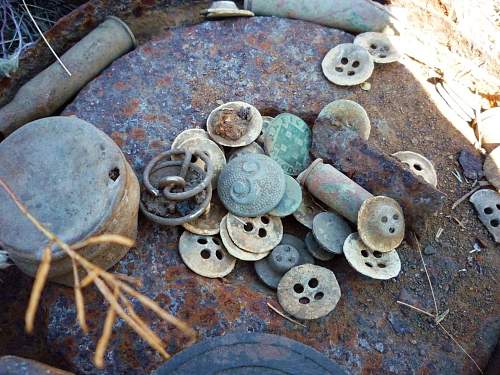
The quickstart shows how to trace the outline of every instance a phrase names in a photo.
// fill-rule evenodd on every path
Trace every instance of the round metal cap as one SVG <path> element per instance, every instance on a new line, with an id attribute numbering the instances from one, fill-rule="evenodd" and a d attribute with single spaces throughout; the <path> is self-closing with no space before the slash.
<path id="1" fill-rule="evenodd" d="M 383 252 L 391 251 L 399 246 L 404 238 L 405 230 L 405 223 L 402 209 L 398 203 L 394 199 L 383 196 L 377 196 L 368 199 L 363 203 L 358 213 L 358 231 L 362 240 L 369 248 Z"/>
<path id="2" fill-rule="evenodd" d="M 313 234 L 316 240 L 324 250 L 337 254 L 341 254 L 344 242 L 348 235 L 353 232 L 348 222 L 339 215 L 333 212 L 322 212 L 314 217 L 313 222 Z"/>
<path id="3" fill-rule="evenodd" d="M 254 264 L 256 272 L 261 281 L 271 288 L 276 289 L 281 278 L 287 271 L 296 266 L 308 263 L 314 264 L 314 260 L 305 248 L 296 248 L 288 244 L 281 244 L 274 248 L 269 256 L 259 261 Z"/>
<path id="4" fill-rule="evenodd" d="M 300 223 L 310 229 L 314 228 L 313 227 L 313 220 L 316 215 L 320 213 L 325 211 L 321 206 L 316 203 L 311 195 L 308 191 L 303 188 L 302 191 L 302 200 L 301 204 L 297 210 L 293 214 L 294 218 Z"/>
<path id="5" fill-rule="evenodd" d="M 416 175 L 421 177 L 428 183 L 435 187 L 437 186 L 437 174 L 435 169 L 431 161 L 426 158 L 422 155 L 415 152 L 409 151 L 401 151 L 393 154 L 393 156 L 403 163 L 409 166 L 412 172 Z"/>
<path id="6" fill-rule="evenodd" d="M 397 61 L 401 56 L 401 55 L 394 44 L 390 37 L 382 33 L 376 32 L 365 32 L 365 33 L 358 34 L 354 40 L 354 44 L 358 45 L 366 49 L 372 57 L 375 63 L 391 63 Z"/>
<path id="7" fill-rule="evenodd" d="M 319 352 L 296 341 L 284 337 L 268 334 L 252 332 L 253 333 L 232 333 L 222 336 L 203 340 L 175 355 L 162 366 L 153 373 L 157 375 L 220 375 L 224 374 L 239 375 L 275 375 L 279 374 L 298 375 L 346 375 L 345 371 Z"/>
<path id="8" fill-rule="evenodd" d="M 306 247 L 310 254 L 315 258 L 322 261 L 328 261 L 333 259 L 335 255 L 332 253 L 323 249 L 316 240 L 312 232 L 308 232 L 305 238 L 305 241 Z"/>
<path id="9" fill-rule="evenodd" d="M 261 133 L 262 127 L 262 118 L 258 110 L 253 106 L 247 103 L 241 102 L 228 102 L 218 107 L 211 112 L 207 120 L 207 129 L 210 136 L 215 142 L 221 145 L 231 147 L 240 147 L 248 145 L 256 140 Z"/>
<path id="10" fill-rule="evenodd" d="M 320 112 L 316 121 L 321 121 L 327 123 L 333 127 L 339 129 L 350 129 L 358 133 L 361 138 L 368 140 L 371 130 L 371 126 L 369 118 L 364 108 L 354 101 L 341 99 L 332 102 L 326 105 Z"/>
<path id="11" fill-rule="evenodd" d="M 191 221 L 181 224 L 184 228 L 192 233 L 202 235 L 215 235 L 219 233 L 220 227 L 220 223 L 223 217 L 228 213 L 218 198 L 216 194 L 214 194 L 209 205 L 203 214 L 197 218 Z"/>
<path id="12" fill-rule="evenodd" d="M 499 190 L 500 190 L 500 146 L 494 149 L 486 158 L 483 167 L 484 173 L 489 182 Z"/>
<path id="13" fill-rule="evenodd" d="M 278 204 L 269 214 L 274 216 L 283 217 L 290 215 L 294 212 L 300 207 L 302 200 L 302 191 L 301 187 L 297 181 L 292 177 L 287 175 L 285 176 L 286 184 L 285 192 L 283 197 Z"/>
<path id="14" fill-rule="evenodd" d="M 227 229 L 227 217 L 225 216 L 222 220 L 220 224 L 220 236 L 225 247 L 228 252 L 234 257 L 241 260 L 246 261 L 256 261 L 264 258 L 270 254 L 270 252 L 266 252 L 258 254 L 246 251 L 242 249 L 235 245 L 230 236 Z"/>
<path id="15" fill-rule="evenodd" d="M 228 154 L 228 161 L 230 161 L 236 157 L 245 154 L 260 154 L 264 155 L 265 153 L 262 147 L 257 143 L 253 142 L 248 145 L 240 148 L 233 148 Z"/>
<path id="16" fill-rule="evenodd" d="M 278 164 L 267 156 L 258 154 L 243 154 L 229 162 L 221 172 L 218 184 L 218 193 L 222 202 L 229 212 L 239 216 L 247 216 L 254 217 L 266 214 L 278 205 L 284 194 L 285 190 L 285 176 L 282 170 Z"/>
<path id="17" fill-rule="evenodd" d="M 0 176 L 18 196 L 28 209 L 40 222 L 48 224 L 50 228 L 63 241 L 70 244 L 83 240 L 93 234 L 113 213 L 114 208 L 122 198 L 126 180 L 126 160 L 117 145 L 104 133 L 89 123 L 75 117 L 60 117 L 43 118 L 29 123 L 14 132 L 0 143 Z M 0 188 L 0 241 L 7 249 L 15 249 L 16 257 L 39 261 L 48 241 L 19 210 L 4 190 Z M 57 249 L 53 251 L 53 260 L 67 255 L 61 250 Z"/>
<path id="18" fill-rule="evenodd" d="M 283 235 L 283 226 L 280 218 L 271 216 L 263 216 L 255 218 L 243 217 L 238 217 L 232 214 L 227 214 L 227 228 L 230 236 L 235 245 L 244 250 L 259 254 L 268 252 L 279 244 Z"/>
<path id="19" fill-rule="evenodd" d="M 392 250 L 388 252 L 381 252 L 376 250 L 372 250 L 363 243 L 358 233 L 352 233 L 346 240 L 344 244 L 344 254 L 348 262 L 355 270 L 364 275 L 376 279 L 385 280 L 396 277 L 400 273 L 401 267 L 400 259 L 396 250 Z"/>
<path id="20" fill-rule="evenodd" d="M 374 64 L 372 56 L 363 47 L 350 43 L 345 43 L 336 46 L 327 53 L 322 62 L 322 70 L 327 79 L 333 83 L 343 86 L 350 86 L 359 84 L 370 78 L 374 68 Z"/>
<path id="21" fill-rule="evenodd" d="M 179 252 L 182 259 L 186 266 L 194 272 L 202 276 L 210 278 L 216 278 L 223 277 L 229 274 L 235 268 L 236 259 L 227 252 L 219 238 L 211 236 L 196 235 L 188 231 L 184 231 L 179 240 Z"/>
<path id="22" fill-rule="evenodd" d="M 293 268 L 286 273 L 281 279 L 278 285 L 277 291 L 279 303 L 287 313 L 299 319 L 317 319 L 327 315 L 335 308 L 340 298 L 341 294 L 340 288 L 334 273 L 326 268 L 310 264 L 305 264 Z"/>
<path id="23" fill-rule="evenodd" d="M 289 113 L 282 113 L 274 118 L 269 124 L 266 130 L 264 147 L 268 155 L 280 165 L 285 173 L 292 176 L 296 176 L 310 165 L 310 158 L 309 154 L 311 145 L 312 136 L 310 128 L 301 118 Z"/>
<path id="24" fill-rule="evenodd" d="M 180 145 L 181 144 L 188 139 L 193 138 L 203 138 L 208 139 L 208 134 L 204 129 L 192 128 L 190 129 L 185 130 L 178 134 L 172 143 L 171 148 L 174 149 L 178 149 Z"/>
<path id="25" fill-rule="evenodd" d="M 497 243 L 500 243 L 500 193 L 489 189 L 481 189 L 472 195 L 469 200 L 474 206 L 478 214 L 480 220 L 485 226 L 494 238 Z"/>

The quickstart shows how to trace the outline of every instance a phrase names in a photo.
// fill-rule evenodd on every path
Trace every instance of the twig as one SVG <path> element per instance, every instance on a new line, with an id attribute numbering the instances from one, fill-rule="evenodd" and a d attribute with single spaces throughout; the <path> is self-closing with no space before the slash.
<path id="1" fill-rule="evenodd" d="M 454 337 L 454 336 L 445 329 L 443 325 L 440 322 L 436 324 L 442 329 L 454 342 L 465 354 L 474 364 L 481 374 L 483 374 L 483 372 L 482 370 L 473 358 L 468 353 L 462 346 Z"/>
<path id="2" fill-rule="evenodd" d="M 452 204 L 451 210 L 453 210 L 464 201 L 469 197 L 475 192 L 481 188 L 481 186 L 478 186 L 474 188 L 469 192 L 464 195 Z"/>
<path id="3" fill-rule="evenodd" d="M 267 306 L 273 311 L 282 317 L 293 323 L 303 327 L 306 328 L 308 327 L 305 325 L 290 317 L 286 315 L 280 311 L 275 307 L 268 302 L 267 301 Z"/>
<path id="4" fill-rule="evenodd" d="M 438 241 L 439 241 L 439 239 L 444 231 L 444 229 L 440 227 L 437 232 L 435 236 L 435 240 Z"/>
<path id="5" fill-rule="evenodd" d="M 58 56 L 51 46 L 41 30 L 36 22 L 27 5 L 25 1 L 26 0 L 22 0 L 24 6 L 28 14 L 36 28 L 42 38 L 48 47 L 59 63 L 69 76 L 71 77 L 72 75 L 71 73 Z"/>
<path id="6" fill-rule="evenodd" d="M 456 169 L 453 170 L 455 171 L 452 171 L 453 176 L 461 183 L 463 183 L 463 182 L 460 172 Z"/>
<path id="7" fill-rule="evenodd" d="M 440 314 L 439 313 L 437 302 L 435 296 L 433 287 L 430 278 L 422 253 L 420 244 L 417 237 L 415 233 L 413 233 L 413 234 L 417 249 L 419 253 L 427 278 L 430 288 L 435 307 L 436 315 L 436 316 Z"/>
<path id="8" fill-rule="evenodd" d="M 78 273 L 78 266 L 75 259 L 73 257 L 71 260 L 72 262 L 74 281 L 75 300 L 77 311 L 77 318 L 79 322 L 81 329 L 82 327 L 83 332 L 88 333 L 88 327 L 86 323 L 85 314 L 84 301 Z"/>
<path id="9" fill-rule="evenodd" d="M 436 317 L 432 314 L 415 306 L 409 304 L 398 300 L 396 302 L 399 304 L 403 305 L 410 308 L 420 312 L 421 313 L 422 313 L 429 316 L 430 317 L 434 318 Z"/>

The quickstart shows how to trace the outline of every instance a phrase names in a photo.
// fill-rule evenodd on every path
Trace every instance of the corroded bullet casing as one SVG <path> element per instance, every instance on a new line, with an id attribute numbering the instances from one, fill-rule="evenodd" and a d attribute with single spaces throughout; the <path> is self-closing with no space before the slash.
<path id="1" fill-rule="evenodd" d="M 349 220 L 353 223 L 357 222 L 358 211 L 365 200 L 374 196 L 329 164 L 324 164 L 322 159 L 316 159 L 298 178 L 299 182 L 304 185 L 311 194 L 330 208 Z"/>

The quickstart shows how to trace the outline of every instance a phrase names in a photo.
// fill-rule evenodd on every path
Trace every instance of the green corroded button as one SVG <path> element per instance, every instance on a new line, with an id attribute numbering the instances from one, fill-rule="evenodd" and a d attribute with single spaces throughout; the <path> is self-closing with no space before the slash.
<path id="1" fill-rule="evenodd" d="M 285 193 L 283 197 L 278 204 L 269 214 L 274 216 L 283 217 L 290 215 L 298 209 L 302 202 L 302 190 L 299 184 L 293 177 L 289 176 L 285 176 L 286 184 Z"/>
<path id="2" fill-rule="evenodd" d="M 280 165 L 285 173 L 294 177 L 307 168 L 310 163 L 310 158 L 309 153 L 311 145 L 311 131 L 306 123 L 301 119 L 293 114 L 283 113 L 274 118 L 274 120 L 270 122 L 265 131 L 264 146 L 268 155 Z"/>

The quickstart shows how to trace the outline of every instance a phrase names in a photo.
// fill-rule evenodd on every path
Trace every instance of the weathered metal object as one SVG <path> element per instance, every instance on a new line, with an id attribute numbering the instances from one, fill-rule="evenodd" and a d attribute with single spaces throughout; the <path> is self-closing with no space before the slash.
<path id="1" fill-rule="evenodd" d="M 144 171 L 143 176 L 144 189 L 140 203 L 141 212 L 149 219 L 160 224 L 169 226 L 180 225 L 196 219 L 204 213 L 210 202 L 212 195 L 211 181 L 213 174 L 213 167 L 209 157 L 205 154 L 197 151 L 193 153 L 182 150 L 171 150 L 159 154 L 149 162 Z M 193 156 L 202 161 L 206 167 L 206 171 L 192 163 Z M 183 156 L 185 160 L 167 160 L 174 156 Z"/>
<path id="2" fill-rule="evenodd" d="M 333 210 L 349 220 L 353 223 L 356 223 L 358 219 L 358 212 L 363 202 L 374 196 L 329 164 L 324 164 L 321 159 L 316 159 L 298 178 L 299 183 L 305 186 L 311 194 Z"/>
<path id="3" fill-rule="evenodd" d="M 227 212 L 218 198 L 217 194 L 213 194 L 210 202 L 208 206 L 205 210 L 202 215 L 195 219 L 190 221 L 183 224 L 182 225 L 185 229 L 193 233 L 201 235 L 215 235 L 219 233 L 220 229 L 220 223 L 222 219 L 227 213 Z"/>
<path id="4" fill-rule="evenodd" d="M 310 158 L 309 153 L 311 145 L 311 131 L 309 127 L 301 118 L 289 113 L 282 113 L 274 118 L 266 128 L 265 135 L 264 147 L 268 155 L 279 164 L 285 173 L 292 176 L 296 176 L 310 165 Z"/>
<path id="5" fill-rule="evenodd" d="M 156 371 L 152 375 L 190 375 L 195 374 L 200 375 L 225 374 L 262 374 L 269 375 L 273 374 L 308 375 L 346 375 L 345 371 L 319 352 L 312 348 L 296 341 L 281 336 L 254 332 L 250 333 L 232 333 L 202 341 L 177 354 Z"/>
<path id="6" fill-rule="evenodd" d="M 209 139 L 208 133 L 203 129 L 195 128 L 191 128 L 185 130 L 178 134 L 172 143 L 171 148 L 172 149 L 178 149 L 181 144 L 187 140 L 193 138 L 202 138 Z"/>
<path id="7" fill-rule="evenodd" d="M 369 248 L 383 252 L 388 252 L 398 247 L 401 243 L 405 234 L 405 222 L 402 209 L 398 203 L 394 199 L 383 196 L 378 196 L 367 199 L 362 205 L 358 214 L 358 231 L 362 240 Z"/>
<path id="8" fill-rule="evenodd" d="M 341 254 L 343 250 L 343 245 L 345 240 L 353 231 L 348 223 L 339 215 L 333 212 L 322 212 L 315 216 L 313 222 L 313 230 L 312 232 L 316 240 L 324 250 L 337 254 Z"/>
<path id="9" fill-rule="evenodd" d="M 278 204 L 269 214 L 274 216 L 283 217 L 290 215 L 297 210 L 300 206 L 302 202 L 302 190 L 300 185 L 292 176 L 285 176 L 286 184 L 285 192 L 283 197 Z"/>
<path id="10" fill-rule="evenodd" d="M 211 112 L 207 120 L 207 129 L 211 138 L 218 144 L 229 147 L 240 147 L 248 145 L 256 140 L 262 132 L 262 118 L 258 110 L 253 106 L 247 103 L 237 101 L 226 103 L 218 107 Z"/>
<path id="11" fill-rule="evenodd" d="M 500 146 L 494 149 L 486 158 L 483 167 L 484 173 L 489 182 L 498 190 L 500 190 Z"/>
<path id="12" fill-rule="evenodd" d="M 298 251 L 304 250 L 306 249 L 305 242 L 300 238 L 295 236 L 288 233 L 284 233 L 281 240 L 279 244 L 282 245 L 282 244 L 286 244 L 296 248 L 300 250 Z"/>
<path id="13" fill-rule="evenodd" d="M 119 148 L 109 137 L 92 125 L 75 117 L 51 117 L 31 122 L 8 137 L 0 145 L 0 176 L 17 195 L 33 216 L 46 225 L 62 240 L 70 244 L 104 233 L 120 234 L 132 239 L 136 239 L 139 196 L 139 185 L 136 177 Z M 49 242 L 19 210 L 4 191 L 0 188 L 0 241 L 16 265 L 24 272 L 33 276 L 42 258 L 43 250 Z M 108 269 L 121 259 L 129 249 L 120 245 L 105 244 L 88 246 L 79 250 L 79 254 L 84 256 L 104 269 Z M 49 279 L 67 285 L 73 284 L 72 261 L 62 249 L 53 246 Z"/>
<path id="14" fill-rule="evenodd" d="M 305 238 L 305 241 L 306 247 L 310 254 L 315 258 L 322 261 L 327 261 L 332 260 L 335 256 L 335 254 L 329 251 L 324 250 L 315 238 L 312 232 L 308 232 Z"/>
<path id="15" fill-rule="evenodd" d="M 278 205 L 284 194 L 285 190 L 285 176 L 280 166 L 273 160 L 267 156 L 256 154 L 245 154 L 230 161 L 222 171 L 218 183 L 218 193 L 221 200 L 228 211 L 238 216 L 247 216 L 254 217 L 266 214 Z"/>
<path id="16" fill-rule="evenodd" d="M 307 190 L 302 187 L 302 200 L 301 204 L 297 210 L 293 214 L 294 218 L 300 223 L 310 229 L 312 229 L 313 222 L 314 216 L 320 213 L 325 211 L 320 205 L 316 203 L 311 195 Z"/>
<path id="17" fill-rule="evenodd" d="M 263 216 L 254 218 L 246 217 L 238 217 L 230 213 L 227 216 L 227 226 L 228 232 L 233 242 L 242 249 L 247 251 L 259 254 L 268 252 L 279 244 L 282 239 L 283 233 L 283 226 L 280 218 L 272 216 Z"/>
<path id="18" fill-rule="evenodd" d="M 330 103 L 323 108 L 319 114 L 315 122 L 321 122 L 329 125 L 337 129 L 350 129 L 358 133 L 361 138 L 368 140 L 370 134 L 371 128 L 369 117 L 363 107 L 354 101 L 344 99 L 340 99 Z"/>
<path id="19" fill-rule="evenodd" d="M 322 158 L 328 163 L 332 164 L 336 169 L 373 194 L 387 196 L 397 200 L 403 209 L 408 223 L 415 230 L 421 230 L 425 225 L 425 220 L 440 210 L 444 203 L 445 195 L 415 176 L 395 158 L 387 156 L 376 148 L 370 145 L 353 132 L 339 131 L 319 123 L 313 127 L 313 138 L 312 153 L 315 157 Z"/>
<path id="20" fill-rule="evenodd" d="M 295 18 L 317 23 L 353 32 L 382 31 L 389 23 L 389 15 L 382 9 L 369 2 L 361 0 L 284 0 L 245 0 L 245 9 L 251 10 L 258 15 L 262 15 Z"/>
<path id="21" fill-rule="evenodd" d="M 71 73 L 70 78 L 59 63 L 55 62 L 20 88 L 12 101 L 0 109 L 0 138 L 4 137 L 30 121 L 51 115 L 70 99 L 86 84 L 110 63 L 135 47 L 135 39 L 127 24 L 115 17 L 110 17 L 86 36 L 82 40 L 61 56 L 62 60 Z"/>
<path id="22" fill-rule="evenodd" d="M 383 252 L 370 249 L 361 239 L 358 233 L 352 233 L 346 240 L 344 244 L 344 254 L 348 262 L 355 270 L 364 275 L 374 279 L 385 280 L 396 277 L 400 273 L 401 267 L 401 262 L 398 254 L 396 250 L 392 250 L 388 252 Z"/>
<path id="23" fill-rule="evenodd" d="M 232 17 L 249 17 L 254 16 L 254 13 L 248 10 L 242 10 L 238 8 L 236 4 L 232 1 L 214 1 L 209 9 L 202 10 L 201 14 L 205 15 L 207 19 L 212 19 Z"/>
<path id="24" fill-rule="evenodd" d="M 366 49 L 357 45 L 349 43 L 340 44 L 330 50 L 325 56 L 322 62 L 322 70 L 327 79 L 333 83 L 343 86 L 350 86 L 357 85 L 369 79 L 373 71 L 374 67 L 373 59 Z"/>
<path id="25" fill-rule="evenodd" d="M 305 264 L 293 268 L 286 273 L 281 279 L 278 285 L 277 291 L 279 303 L 288 314 L 300 319 L 317 319 L 327 315 L 335 308 L 340 298 L 341 294 L 340 288 L 334 273 L 326 268 L 310 264 Z"/>
<path id="26" fill-rule="evenodd" d="M 424 181 L 435 187 L 437 186 L 437 175 L 436 171 L 432 162 L 422 155 L 415 152 L 409 151 L 400 151 L 391 155 L 393 156 L 404 164 L 408 165 L 411 171 L 416 175 L 422 177 Z"/>
<path id="27" fill-rule="evenodd" d="M 246 261 L 257 261 L 264 258 L 270 254 L 270 251 L 258 254 L 256 253 L 249 252 L 238 247 L 232 240 L 227 229 L 227 216 L 225 216 L 220 223 L 220 236 L 225 247 L 228 252 L 234 257 L 241 260 Z"/>
<path id="28" fill-rule="evenodd" d="M 260 135 L 256 141 L 259 145 L 264 146 L 265 142 L 265 136 L 267 129 L 269 126 L 269 125 L 274 118 L 275 117 L 267 116 L 262 116 L 263 121 L 262 126 L 262 130 Z"/>
<path id="29" fill-rule="evenodd" d="M 389 36 L 385 34 L 377 32 L 365 32 L 365 33 L 358 34 L 354 40 L 354 44 L 358 45 L 366 49 L 372 57 L 375 63 L 391 63 L 397 61 L 402 56 Z"/>
<path id="30" fill-rule="evenodd" d="M 293 267 L 303 264 L 314 264 L 314 259 L 307 251 L 304 247 L 295 247 L 289 244 L 280 244 L 274 248 L 269 256 L 261 260 L 254 263 L 255 271 L 262 282 L 272 289 L 276 289 L 282 276 Z"/>
<path id="31" fill-rule="evenodd" d="M 236 263 L 236 259 L 230 255 L 224 247 L 221 240 L 214 236 L 206 236 L 194 234 L 188 231 L 184 231 L 179 240 L 179 253 L 186 266 L 194 272 L 202 276 L 210 278 L 218 278 L 227 276 L 234 268 Z"/>
<path id="32" fill-rule="evenodd" d="M 489 189 L 481 189 L 472 195 L 469 200 L 474 206 L 478 214 L 480 220 L 494 238 L 495 242 L 500 243 L 500 193 Z"/>
<path id="33" fill-rule="evenodd" d="M 254 142 L 253 142 L 248 145 L 240 148 L 235 148 L 231 150 L 234 150 L 229 152 L 228 161 L 230 161 L 236 157 L 240 155 L 247 154 L 260 154 L 264 155 L 265 153 L 263 149 L 258 143 Z"/>
<path id="34" fill-rule="evenodd" d="M 58 369 L 39 362 L 33 360 L 11 355 L 0 357 L 0 374 L 5 375 L 74 375 L 73 373 Z"/>

